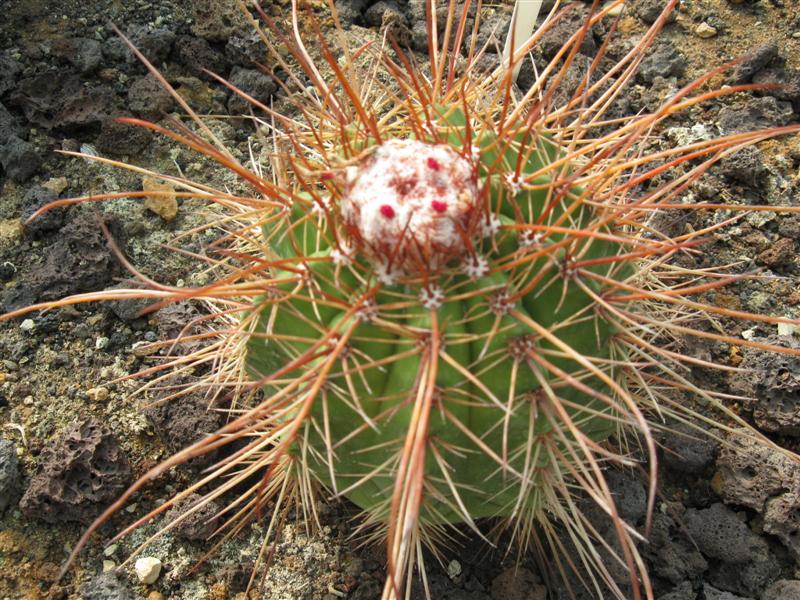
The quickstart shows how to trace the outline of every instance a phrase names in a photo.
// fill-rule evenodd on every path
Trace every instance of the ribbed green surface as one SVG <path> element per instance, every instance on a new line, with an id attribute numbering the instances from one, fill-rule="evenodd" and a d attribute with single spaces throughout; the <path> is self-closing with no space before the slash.
<path id="1" fill-rule="evenodd" d="M 498 317 L 487 308 L 493 294 L 504 289 L 512 293 L 523 288 L 547 265 L 544 257 L 528 266 L 495 272 L 474 282 L 454 269 L 438 280 L 447 295 L 437 314 L 445 352 L 489 389 L 495 400 L 441 358 L 437 379 L 442 406 L 471 431 L 480 444 L 461 431 L 440 407 L 433 407 L 428 436 L 447 465 L 447 472 L 472 518 L 511 515 L 519 497 L 520 478 L 508 474 L 527 472 L 536 489 L 548 469 L 568 472 L 537 445 L 537 438 L 548 435 L 553 426 L 529 399 L 542 390 L 538 377 L 545 377 L 558 397 L 598 411 L 605 407 L 555 375 L 525 361 L 518 363 L 515 390 L 510 390 L 514 360 L 507 348 L 523 339 L 533 340 L 530 328 L 509 314 Z M 393 490 L 396 461 L 409 427 L 415 383 L 422 358 L 419 335 L 430 328 L 430 314 L 418 302 L 419 286 L 384 287 L 375 297 L 378 320 L 359 321 L 344 358 L 337 361 L 327 380 L 326 393 L 316 398 L 304 436 L 310 450 L 307 463 L 319 480 L 340 491 L 362 482 L 345 495 L 367 511 L 386 511 Z M 296 276 L 296 268 L 305 262 L 310 272 L 303 280 L 279 284 L 261 309 L 260 324 L 250 343 L 248 362 L 252 372 L 261 378 L 308 351 L 331 327 L 343 331 L 345 314 L 375 283 L 368 260 L 359 256 L 352 268 L 335 268 L 325 239 L 331 238 L 300 198 L 285 229 L 264 231 L 273 252 L 286 260 L 287 271 L 274 270 L 276 278 Z M 514 306 L 583 356 L 608 357 L 611 328 L 592 299 L 569 275 L 554 267 Z M 504 225 L 536 223 L 552 196 L 545 189 L 509 196 L 501 177 L 516 168 L 518 144 L 529 144 L 525 133 L 516 134 L 513 143 L 498 144 L 493 133 L 473 136 L 481 148 L 481 174 L 493 212 L 501 214 Z M 427 489 L 422 517 L 430 522 L 459 522 L 452 491 L 433 452 L 427 452 Z M 551 232 L 540 244 L 557 244 L 574 236 L 568 251 L 585 259 L 616 255 L 620 250 L 615 242 Z M 516 231 L 505 229 L 494 238 L 475 242 L 492 267 L 502 265 L 520 254 Z M 582 383 L 602 391 L 602 386 L 573 360 L 557 353 L 553 343 L 538 337 L 533 343 L 536 351 L 565 373 L 580 376 Z M 602 441 L 616 429 L 613 420 L 567 409 L 585 434 Z M 555 144 L 542 136 L 521 172 L 534 173 L 560 156 Z M 460 147 L 465 137 L 461 111 L 440 109 L 440 124 L 454 147 Z M 599 218 L 588 205 L 579 205 L 561 226 L 580 230 Z M 581 191 L 574 188 L 550 209 L 546 223 L 555 223 Z M 523 507 L 534 510 L 542 499 L 527 486 Z M 598 283 L 585 277 L 582 284 L 598 293 L 603 291 Z M 619 269 L 604 264 L 591 269 L 605 275 Z M 289 375 L 295 377 L 319 364 L 319 358 Z M 357 374 L 354 365 L 386 360 Z M 507 419 L 502 408 L 513 397 L 513 414 Z M 502 457 L 508 469 L 500 469 L 496 457 Z M 550 255 L 563 257 L 565 250 Z M 547 175 L 536 181 L 548 183 Z"/>

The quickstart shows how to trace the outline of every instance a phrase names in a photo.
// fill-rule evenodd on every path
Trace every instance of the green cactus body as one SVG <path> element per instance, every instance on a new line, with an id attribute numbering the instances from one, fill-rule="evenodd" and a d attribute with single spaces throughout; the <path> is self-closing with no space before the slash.
<path id="1" fill-rule="evenodd" d="M 578 283 L 568 261 L 617 256 L 621 246 L 613 240 L 581 233 L 606 231 L 598 222 L 603 217 L 581 199 L 581 189 L 573 186 L 559 196 L 553 185 L 553 171 L 534 180 L 535 190 L 515 188 L 512 179 L 537 173 L 561 155 L 556 143 L 544 136 L 532 143 L 525 130 L 505 141 L 490 132 L 466 131 L 466 120 L 460 109 L 439 107 L 438 139 L 418 142 L 419 159 L 435 169 L 440 163 L 423 155 L 442 144 L 470 165 L 478 193 L 461 236 L 470 235 L 459 255 L 432 256 L 437 249 L 423 248 L 396 274 L 390 265 L 380 277 L 381 259 L 368 249 L 342 216 L 343 178 L 299 192 L 280 228 L 265 227 L 266 244 L 291 267 L 272 273 L 278 282 L 259 306 L 259 322 L 249 343 L 248 365 L 257 379 L 288 368 L 294 378 L 319 368 L 326 355 L 317 342 L 328 334 L 330 346 L 349 330 L 346 350 L 337 357 L 300 436 L 291 448 L 329 489 L 344 495 L 381 523 L 388 517 L 399 456 L 415 410 L 415 395 L 426 372 L 421 366 L 430 345 L 432 311 L 436 311 L 441 351 L 437 359 L 436 396 L 426 425 L 429 450 L 425 456 L 425 488 L 420 516 L 422 523 L 454 523 L 485 517 L 503 517 L 546 510 L 540 485 L 550 477 L 569 473 L 571 434 L 566 427 L 554 432 L 552 410 L 541 410 L 542 398 L 566 402 L 563 409 L 591 440 L 603 441 L 617 429 L 611 409 L 587 390 L 608 394 L 607 387 L 565 352 L 559 341 L 592 360 L 608 357 L 614 329 L 586 289 L 601 295 L 604 286 L 588 278 Z M 607 277 L 621 277 L 622 268 L 603 261 L 590 269 Z M 370 158 L 347 157 L 352 179 Z M 517 317 L 525 316 L 552 334 L 549 340 Z M 325 210 L 311 210 L 314 203 L 329 197 Z M 553 375 L 558 371 L 581 382 L 576 385 Z M 536 224 L 557 227 L 537 235 Z M 377 207 L 393 219 L 394 208 Z M 465 147 L 468 139 L 475 140 L 479 149 Z M 427 253 L 434 266 L 420 265 Z M 345 261 L 336 250 L 352 251 Z M 267 384 L 275 394 L 281 383 Z M 531 358 L 538 355 L 550 368 Z"/>

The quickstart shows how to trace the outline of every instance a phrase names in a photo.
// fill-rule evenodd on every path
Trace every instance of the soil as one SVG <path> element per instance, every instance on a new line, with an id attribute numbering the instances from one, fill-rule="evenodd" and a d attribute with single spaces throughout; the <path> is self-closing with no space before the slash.
<path id="1" fill-rule="evenodd" d="M 280 107 L 280 90 L 252 66 L 265 55 L 239 18 L 233 0 L 64 0 L 5 0 L 0 19 L 0 313 L 29 304 L 130 283 L 131 277 L 107 242 L 104 226 L 132 265 L 146 276 L 174 285 L 201 285 L 206 275 L 191 258 L 165 248 L 174 237 L 207 221 L 208 209 L 195 201 L 148 207 L 131 197 L 58 209 L 27 226 L 22 220 L 51 199 L 142 189 L 142 173 L 58 153 L 79 150 L 161 172 L 185 174 L 237 190 L 234 177 L 187 150 L 140 129 L 119 125 L 114 116 L 159 119 L 177 107 L 120 41 L 111 24 L 126 32 L 237 155 L 247 158 L 252 127 L 238 116 L 245 107 L 199 68 L 205 66 Z M 125 558 L 158 529 L 159 520 L 108 546 L 104 541 L 197 477 L 204 463 L 169 472 L 137 494 L 96 537 L 61 581 L 58 569 L 86 527 L 123 486 L 200 433 L 216 429 L 221 419 L 198 398 L 188 397 L 179 405 L 151 407 L 156 394 L 133 394 L 139 385 L 126 377 L 152 364 L 142 344 L 171 337 L 196 313 L 197 307 L 181 305 L 142 316 L 143 303 L 83 304 L 0 324 L 0 598 L 131 598 L 218 599 L 242 597 L 261 544 L 263 524 L 255 523 L 196 570 L 191 568 L 207 549 L 205 523 L 188 521 L 144 551 L 163 562 L 155 583 L 142 584 Z M 660 498 L 649 543 L 644 549 L 658 597 L 671 600 L 800 598 L 800 468 L 747 445 L 720 450 L 715 441 L 664 433 Z M 781 81 L 785 88 L 731 95 L 677 115 L 655 134 L 654 144 L 669 145 L 733 131 L 800 121 L 800 20 L 790 0 L 686 0 L 626 94 L 628 111 L 646 110 L 710 68 L 749 53 L 749 59 L 714 80 L 719 84 Z M 319 506 L 323 528 L 309 533 L 298 518 L 286 525 L 260 598 L 369 599 L 379 598 L 384 571 L 380 550 L 351 543 L 354 512 L 346 503 Z M 723 231 L 709 248 L 715 263 L 743 261 L 764 267 L 773 278 L 744 282 L 714 295 L 721 306 L 800 318 L 800 217 L 759 211 Z M 796 450 L 800 433 L 800 383 L 797 360 L 775 361 L 734 347 L 696 344 L 685 349 L 698 357 L 752 367 L 753 378 L 742 382 L 697 369 L 695 377 L 718 389 L 755 395 L 740 411 L 777 442 Z M 545 599 L 544 574 L 529 555 L 520 562 L 467 536 L 438 562 L 430 560 L 433 598 L 482 599 Z M 694 198 L 777 205 L 800 204 L 800 139 L 789 135 L 733 156 L 714 168 L 687 194 Z M 401 1 L 338 0 L 342 20 L 354 36 L 373 39 L 383 25 L 394 23 L 416 49 L 424 48 L 417 12 Z M 623 516 L 636 527 L 644 526 L 644 486 L 638 474 L 616 473 L 611 478 Z M 642 34 L 661 1 L 631 1 L 620 22 L 621 44 Z M 794 333 L 765 325 L 722 321 L 732 334 L 797 343 Z M 190 232 L 182 247 L 200 251 L 212 234 Z M 504 23 L 509 14 L 507 1 L 491 9 L 487 22 Z M 551 598 L 569 597 L 565 586 L 554 582 Z M 287 3 L 277 0 L 267 8 L 279 17 Z M 595 32 L 587 54 L 602 41 L 603 32 Z"/>

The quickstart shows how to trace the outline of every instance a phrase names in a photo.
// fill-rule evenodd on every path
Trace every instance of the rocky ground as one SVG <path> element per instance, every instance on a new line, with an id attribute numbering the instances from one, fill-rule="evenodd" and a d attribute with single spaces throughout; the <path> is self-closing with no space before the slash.
<path id="1" fill-rule="evenodd" d="M 201 71 L 202 66 L 218 72 L 261 100 L 282 101 L 276 85 L 252 65 L 266 59 L 257 39 L 238 17 L 233 2 L 218 0 L 64 0 L 6 0 L 0 20 L 0 310 L 117 285 L 129 278 L 101 232 L 104 222 L 128 259 L 147 276 L 175 285 L 202 285 L 205 275 L 192 260 L 163 248 L 178 233 L 191 230 L 208 219 L 206 208 L 192 201 L 145 204 L 129 197 L 57 210 L 25 227 L 20 221 L 51 199 L 138 189 L 152 184 L 142 174 L 59 154 L 59 150 L 79 150 L 169 173 L 180 173 L 224 186 L 237 186 L 231 177 L 190 152 L 143 131 L 114 123 L 113 117 L 126 115 L 158 120 L 177 107 L 115 35 L 111 23 L 123 29 L 182 95 L 241 158 L 247 157 L 251 125 L 237 118 L 247 108 Z M 175 599 L 234 598 L 245 588 L 263 531 L 256 523 L 197 570 L 190 570 L 203 551 L 207 524 L 200 518 L 161 538 L 145 552 L 162 567 L 116 568 L 159 524 L 149 525 L 120 542 L 104 546 L 102 541 L 196 477 L 203 464 L 171 472 L 137 495 L 97 537 L 62 581 L 56 581 L 59 566 L 91 520 L 138 475 L 222 421 L 196 397 L 158 408 L 144 408 L 147 397 L 130 397 L 136 382 L 106 383 L 151 365 L 142 344 L 174 336 L 196 309 L 181 305 L 140 318 L 138 304 L 116 303 L 68 308 L 0 325 L 0 598 Z M 800 599 L 800 467 L 753 444 L 726 446 L 665 433 L 661 493 L 650 542 L 644 549 L 659 599 Z M 627 111 L 646 110 L 708 68 L 749 52 L 751 58 L 717 80 L 719 84 L 780 81 L 785 88 L 733 96 L 709 103 L 671 120 L 658 139 L 670 145 L 728 132 L 800 121 L 800 20 L 790 0 L 686 0 L 626 94 Z M 348 505 L 321 506 L 324 528 L 310 535 L 298 522 L 287 525 L 264 588 L 264 598 L 375 599 L 383 576 L 380 550 L 358 549 L 345 541 L 353 526 Z M 711 248 L 719 261 L 746 260 L 779 277 L 717 293 L 715 302 L 728 307 L 800 317 L 799 217 L 758 212 L 720 235 Z M 800 360 L 711 345 L 687 348 L 697 356 L 751 367 L 747 378 L 697 372 L 710 385 L 758 398 L 739 407 L 744 415 L 780 443 L 796 450 L 800 433 Z M 711 170 L 689 194 L 694 198 L 778 205 L 800 204 L 800 143 L 790 136 L 733 156 Z M 546 597 L 534 560 L 526 558 L 518 570 L 510 558 L 469 540 L 432 567 L 433 598 L 538 600 Z M 353 35 L 371 36 L 390 23 L 417 50 L 425 48 L 418 1 L 338 0 L 342 21 Z M 611 480 L 624 517 L 639 527 L 644 521 L 645 487 L 636 474 L 614 473 Z M 619 26 L 623 42 L 641 34 L 657 14 L 658 0 L 631 1 Z M 735 334 L 770 338 L 800 348 L 794 332 L 749 324 L 725 323 Z M 537 52 L 543 57 L 556 50 L 564 32 L 554 32 Z M 182 246 L 200 252 L 209 234 L 191 233 Z M 502 25 L 508 18 L 507 5 L 491 8 L 488 22 Z M 599 27 L 581 50 L 591 56 L 606 31 Z M 278 17 L 287 7 L 278 2 L 267 7 Z M 557 585 L 552 597 L 568 597 Z"/>

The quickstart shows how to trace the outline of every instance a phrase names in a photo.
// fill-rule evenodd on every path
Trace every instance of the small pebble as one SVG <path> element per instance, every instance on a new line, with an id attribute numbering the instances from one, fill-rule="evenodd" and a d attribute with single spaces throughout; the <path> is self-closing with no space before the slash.
<path id="1" fill-rule="evenodd" d="M 103 560 L 102 566 L 102 570 L 104 573 L 107 572 L 114 570 L 116 567 L 116 563 L 112 560 Z"/>
<path id="2" fill-rule="evenodd" d="M 713 37 L 717 35 L 718 33 L 717 29 L 705 22 L 701 22 L 695 29 L 695 34 L 699 37 L 705 39 Z"/>
<path id="3" fill-rule="evenodd" d="M 95 348 L 99 350 L 104 349 L 109 346 L 109 339 L 110 338 L 102 336 L 104 337 L 98 337 L 95 342 Z"/>
<path id="4" fill-rule="evenodd" d="M 22 331 L 29 332 L 33 331 L 35 328 L 35 322 L 31 319 L 26 319 L 20 324 L 20 328 Z"/>
<path id="5" fill-rule="evenodd" d="M 109 395 L 109 392 L 107 388 L 100 386 L 101 387 L 92 388 L 86 391 L 86 394 L 90 401 L 95 402 L 102 402 L 108 399 Z"/>
<path id="6" fill-rule="evenodd" d="M 144 584 L 153 584 L 159 577 L 162 565 L 161 561 L 157 558 L 153 557 L 144 557 L 136 560 L 134 567 L 136 574 L 140 582 Z"/>
<path id="7" fill-rule="evenodd" d="M 179 207 L 176 198 L 174 186 L 168 182 L 161 182 L 154 178 L 147 176 L 143 178 L 143 191 L 152 193 L 153 195 L 147 196 L 144 202 L 144 207 L 162 218 L 163 220 L 168 222 L 174 220 L 177 215 Z"/>
<path id="8" fill-rule="evenodd" d="M 68 187 L 68 180 L 64 177 L 58 177 L 56 178 L 52 178 L 45 182 L 41 186 L 51 191 L 56 194 L 61 194 L 62 191 Z"/>
<path id="9" fill-rule="evenodd" d="M 456 560 L 451 560 L 447 567 L 447 571 L 448 575 L 451 580 L 455 580 L 462 572 L 462 567 L 460 563 Z"/>
<path id="10" fill-rule="evenodd" d="M 118 548 L 118 544 L 113 544 L 105 548 L 103 552 L 104 556 L 109 557 L 113 556 L 116 552 Z"/>

